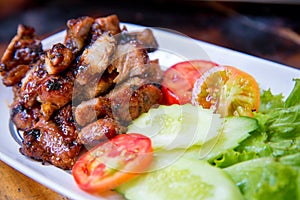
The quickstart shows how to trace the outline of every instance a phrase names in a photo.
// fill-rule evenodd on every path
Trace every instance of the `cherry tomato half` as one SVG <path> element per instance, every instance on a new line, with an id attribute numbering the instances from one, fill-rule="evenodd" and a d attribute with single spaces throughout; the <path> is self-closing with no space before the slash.
<path id="1" fill-rule="evenodd" d="M 196 80 L 205 72 L 211 68 L 219 65 L 213 62 L 202 60 L 189 60 L 191 61 L 186 61 L 175 64 L 165 71 L 164 76 L 162 83 L 162 91 L 164 95 L 164 102 L 166 105 L 191 103 L 192 93 L 193 87 Z"/>
<path id="2" fill-rule="evenodd" d="M 81 189 L 90 193 L 99 193 L 113 189 L 118 186 L 139 174 L 145 172 L 148 167 L 151 163 L 153 158 L 153 153 L 151 139 L 143 135 L 135 133 L 129 134 L 122 134 L 115 137 L 110 140 L 95 147 L 80 157 L 73 167 L 72 170 L 72 174 L 76 182 Z"/>
<path id="3" fill-rule="evenodd" d="M 196 105 L 200 105 L 205 108 L 212 108 L 223 117 L 230 116 L 246 116 L 253 117 L 253 112 L 258 110 L 260 103 L 260 91 L 259 86 L 256 80 L 249 74 L 235 67 L 229 66 L 220 66 L 211 69 L 204 73 L 195 83 L 192 98 L 192 102 Z"/>

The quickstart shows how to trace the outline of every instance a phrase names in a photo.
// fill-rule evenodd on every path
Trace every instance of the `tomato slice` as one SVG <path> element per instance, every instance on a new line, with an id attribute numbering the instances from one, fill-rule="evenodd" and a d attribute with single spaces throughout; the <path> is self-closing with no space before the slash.
<path id="1" fill-rule="evenodd" d="M 164 95 L 164 104 L 168 105 L 177 104 L 182 104 L 191 103 L 192 92 L 195 81 L 206 71 L 211 68 L 219 65 L 213 62 L 204 60 L 192 60 L 188 61 L 180 62 L 170 67 L 170 68 L 165 71 L 164 76 L 162 83 L 162 91 Z"/>
<path id="2" fill-rule="evenodd" d="M 78 159 L 72 169 L 72 174 L 76 182 L 81 189 L 90 193 L 99 193 L 113 189 L 118 186 L 139 174 L 145 172 L 152 161 L 153 157 L 153 153 L 151 139 L 143 135 L 136 133 L 129 134 L 122 134 L 115 137 L 108 141 L 93 148 Z"/>
<path id="3" fill-rule="evenodd" d="M 228 116 L 246 116 L 253 117 L 253 112 L 258 110 L 260 103 L 260 93 L 259 86 L 255 79 L 249 74 L 241 70 L 231 66 L 225 66 L 221 67 L 219 66 L 211 69 L 204 73 L 195 83 L 194 87 L 192 100 L 193 104 L 200 105 L 205 108 L 212 108 L 223 117 Z"/>

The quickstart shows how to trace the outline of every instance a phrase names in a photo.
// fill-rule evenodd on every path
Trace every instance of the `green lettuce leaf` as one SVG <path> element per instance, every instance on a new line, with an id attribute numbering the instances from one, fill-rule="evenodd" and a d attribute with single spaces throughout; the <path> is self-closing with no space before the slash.
<path id="1" fill-rule="evenodd" d="M 280 163 L 281 162 L 283 164 L 299 168 L 300 170 L 300 152 L 297 152 L 297 153 L 281 157 L 282 158 L 278 159 Z"/>
<path id="2" fill-rule="evenodd" d="M 285 102 L 285 107 L 291 107 L 297 105 L 299 105 L 300 103 L 300 79 L 294 79 L 295 83 L 295 85 L 292 91 Z"/>
<path id="3" fill-rule="evenodd" d="M 260 102 L 259 112 L 262 113 L 267 113 L 272 110 L 277 108 L 281 108 L 284 107 L 284 97 L 282 94 L 274 95 L 272 93 L 270 89 L 266 90 L 261 91 Z"/>
<path id="4" fill-rule="evenodd" d="M 299 189 L 300 185 L 299 169 L 293 167 L 279 162 L 274 159 L 269 157 L 270 158 L 260 158 L 251 160 L 244 162 L 239 163 L 230 167 L 224 169 L 231 177 L 239 188 L 242 193 L 246 199 L 253 200 L 258 200 L 271 199 L 275 200 L 292 199 L 299 199 L 300 197 Z"/>
<path id="5" fill-rule="evenodd" d="M 272 155 L 273 152 L 270 146 L 266 143 L 266 139 L 265 135 L 258 131 L 253 132 L 250 137 L 245 140 L 241 142 L 239 146 L 231 150 L 228 150 L 224 152 L 219 156 L 214 159 L 211 163 L 212 164 L 222 168 L 227 167 L 240 162 L 250 160 L 255 158 L 266 157 Z"/>

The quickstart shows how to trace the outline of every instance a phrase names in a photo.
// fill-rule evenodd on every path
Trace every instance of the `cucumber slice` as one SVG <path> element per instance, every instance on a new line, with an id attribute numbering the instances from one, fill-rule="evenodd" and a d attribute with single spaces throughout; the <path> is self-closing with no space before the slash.
<path id="1" fill-rule="evenodd" d="M 200 146 L 196 145 L 190 147 L 186 149 L 182 149 L 162 150 L 157 150 L 153 152 L 156 158 L 149 168 L 149 171 L 157 170 L 172 164 L 176 160 L 181 157 L 193 159 L 204 160 L 211 162 L 220 156 L 224 152 L 228 150 L 233 149 L 238 146 L 240 142 L 244 140 L 251 135 L 249 134 L 258 128 L 258 124 L 256 119 L 247 117 L 227 117 L 223 123 L 218 135 Z"/>
<path id="2" fill-rule="evenodd" d="M 224 122 L 222 128 L 219 133 L 220 133 L 217 137 L 213 138 L 202 146 L 199 151 L 200 159 L 211 160 L 215 158 L 223 152 L 229 149 L 232 149 L 238 146 L 240 142 L 244 140 L 251 135 L 250 134 L 250 133 L 258 128 L 258 123 L 256 119 L 248 117 L 227 117 Z"/>
<path id="3" fill-rule="evenodd" d="M 171 165 L 160 170 L 159 170 L 139 176 L 132 180 L 118 187 L 116 191 L 124 195 L 126 199 L 133 200 L 147 199 L 152 200 L 180 199 L 180 200 L 184 199 L 227 200 L 233 200 L 244 199 L 238 188 L 227 174 L 220 169 L 212 166 L 205 161 L 193 159 L 181 158 Z"/>
<path id="4" fill-rule="evenodd" d="M 194 145 L 201 145 L 212 138 L 216 137 L 224 119 L 220 118 L 220 114 L 214 114 L 212 110 L 204 109 L 199 106 L 193 106 L 189 103 L 184 105 L 160 106 L 157 108 L 151 109 L 146 113 L 142 114 L 139 118 L 135 119 L 132 124 L 128 128 L 128 133 L 141 133 L 151 138 L 153 148 L 156 150 L 160 149 L 169 150 L 175 149 L 177 148 L 186 149 Z"/>
<path id="5" fill-rule="evenodd" d="M 176 150 L 176 154 L 172 154 L 173 158 L 170 160 L 173 160 L 187 152 L 193 152 L 192 156 L 198 154 L 197 158 L 208 160 L 210 160 L 216 157 L 226 150 L 235 148 L 242 141 L 248 137 L 250 132 L 258 128 L 257 120 L 249 117 L 232 117 L 220 118 L 220 114 L 214 114 L 212 110 L 203 108 L 199 106 L 193 106 L 189 103 L 184 105 L 160 106 L 155 109 L 150 109 L 148 113 L 145 113 L 135 120 L 133 122 L 128 128 L 128 133 L 141 133 L 151 138 L 153 148 L 156 154 L 164 153 L 164 151 L 171 151 Z"/>

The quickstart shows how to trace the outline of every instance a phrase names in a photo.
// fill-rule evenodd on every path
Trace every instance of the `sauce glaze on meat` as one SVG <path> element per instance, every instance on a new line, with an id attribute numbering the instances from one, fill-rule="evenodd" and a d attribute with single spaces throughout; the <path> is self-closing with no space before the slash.
<path id="1" fill-rule="evenodd" d="M 71 169 L 84 146 L 92 146 L 100 142 L 126 132 L 128 124 L 134 119 L 161 101 L 162 94 L 159 86 L 162 78 L 162 72 L 157 62 L 149 59 L 148 52 L 156 50 L 158 46 L 151 29 L 146 29 L 140 32 L 128 32 L 126 27 L 120 27 L 119 20 L 115 14 L 107 17 L 95 18 L 86 16 L 75 19 L 70 19 L 67 23 L 66 35 L 63 43 L 55 43 L 51 49 L 43 50 L 41 42 L 35 34 L 34 28 L 23 25 L 19 25 L 17 33 L 7 48 L 0 62 L 0 70 L 3 84 L 12 87 L 14 98 L 11 104 L 11 119 L 17 128 L 23 132 L 23 141 L 19 152 L 43 163 L 50 163 L 62 169 Z"/>

